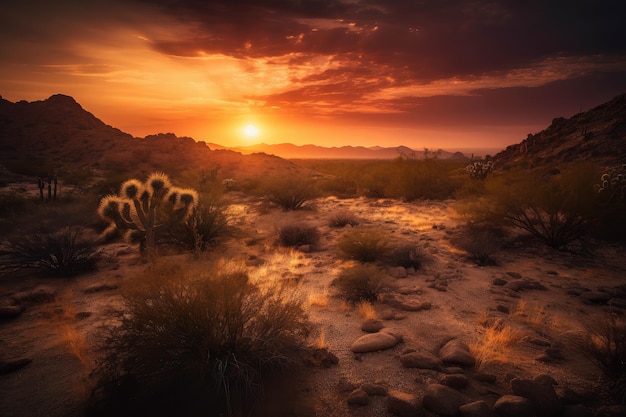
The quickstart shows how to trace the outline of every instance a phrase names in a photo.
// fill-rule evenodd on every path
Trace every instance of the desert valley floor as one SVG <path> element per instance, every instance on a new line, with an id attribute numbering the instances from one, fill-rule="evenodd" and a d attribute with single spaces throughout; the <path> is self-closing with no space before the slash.
<path id="1" fill-rule="evenodd" d="M 289 212 L 267 207 L 260 200 L 233 192 L 228 194 L 237 235 L 213 252 L 199 256 L 163 254 L 159 262 L 207 262 L 222 259 L 243 266 L 254 280 L 291 280 L 294 288 L 305 300 L 311 321 L 316 325 L 309 344 L 324 347 L 337 356 L 339 363 L 324 367 L 311 367 L 284 391 L 270 392 L 264 415 L 291 416 L 389 416 L 389 397 L 421 399 L 430 384 L 454 385 L 467 403 L 483 400 L 491 406 L 502 396 L 511 393 L 511 379 L 553 378 L 554 389 L 561 399 L 576 397 L 580 404 L 597 408 L 604 384 L 600 370 L 579 349 L 578 339 L 606 321 L 608 304 L 624 307 L 626 259 L 623 246 L 603 244 L 585 255 L 554 250 L 528 239 L 513 239 L 494 255 L 496 266 L 477 266 L 451 242 L 463 221 L 453 210 L 454 201 L 422 201 L 409 203 L 396 200 L 322 198 L 311 209 Z M 90 391 L 89 373 L 98 356 L 92 351 L 100 336 L 99 326 L 110 319 L 110 307 L 119 307 L 123 288 L 146 268 L 134 246 L 120 243 L 106 245 L 107 256 L 99 271 L 70 279 L 27 276 L 4 278 L 0 281 L 0 301 L 31 294 L 50 294 L 42 303 L 31 301 L 20 316 L 0 321 L 0 360 L 7 362 L 24 358 L 33 361 L 18 370 L 0 376 L 0 415 L 4 417 L 48 416 L 53 417 L 80 415 Z M 336 242 L 346 229 L 329 227 L 329 217 L 341 210 L 351 211 L 363 225 L 386 229 L 393 241 L 413 243 L 421 250 L 422 266 L 416 270 L 388 267 L 380 299 L 367 308 L 351 306 L 338 297 L 331 283 L 341 270 L 353 262 L 341 256 Z M 416 351 L 423 360 L 437 361 L 441 347 L 454 338 L 464 343 L 475 360 L 475 366 L 446 365 L 410 367 L 402 357 Z M 322 235 L 318 247 L 286 248 L 277 245 L 277 228 L 288 222 L 302 222 L 318 228 Z M 352 344 L 367 333 L 361 327 L 376 320 L 384 325 L 380 331 L 394 336 L 398 342 L 395 346 L 371 352 L 353 353 Z M 348 399 L 361 386 L 368 394 L 365 400 Z"/>

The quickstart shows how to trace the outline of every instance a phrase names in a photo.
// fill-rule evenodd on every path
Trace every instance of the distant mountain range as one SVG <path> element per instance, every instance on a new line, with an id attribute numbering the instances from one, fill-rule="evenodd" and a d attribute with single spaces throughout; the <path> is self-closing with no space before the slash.
<path id="1" fill-rule="evenodd" d="M 325 147 L 311 144 L 305 145 L 295 145 L 290 143 L 274 144 L 267 144 L 263 143 L 247 146 L 232 147 L 228 148 L 214 143 L 207 144 L 213 149 L 224 149 L 236 151 L 243 154 L 262 153 L 270 154 L 289 159 L 393 159 L 401 156 L 421 159 L 425 157 L 436 157 L 442 159 L 447 159 L 470 160 L 462 152 L 450 152 L 439 149 L 437 150 L 417 150 L 409 148 L 405 146 L 389 147 L 374 146 L 374 147 L 353 146 L 331 147 Z"/>
<path id="2" fill-rule="evenodd" d="M 13 103 L 0 97 L 0 164 L 6 170 L 33 175 L 42 175 L 59 170 L 112 170 L 143 173 L 157 169 L 171 174 L 202 170 L 209 172 L 219 171 L 222 177 L 251 178 L 279 173 L 304 171 L 293 159 L 314 158 L 352 159 L 389 159 L 401 156 L 420 158 L 436 156 L 441 159 L 467 159 L 462 153 L 456 152 L 415 150 L 405 147 L 372 147 L 348 146 L 328 148 L 314 145 L 299 146 L 291 144 L 266 145 L 262 144 L 244 147 L 229 148 L 167 133 L 162 133 L 138 138 L 106 124 L 84 109 L 71 97 L 59 94 L 42 101 Z M 588 161 L 605 166 L 619 166 L 626 161 L 626 95 L 620 95 L 612 100 L 568 119 L 557 117 L 547 129 L 531 135 L 519 143 L 510 146 L 492 157 L 498 166 L 524 165 L 529 167 L 569 162 Z"/>

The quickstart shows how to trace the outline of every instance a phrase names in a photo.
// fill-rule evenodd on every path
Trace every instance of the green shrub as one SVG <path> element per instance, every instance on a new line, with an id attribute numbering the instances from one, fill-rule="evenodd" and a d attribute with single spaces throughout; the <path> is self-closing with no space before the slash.
<path id="1" fill-rule="evenodd" d="M 270 178 L 261 185 L 261 193 L 266 197 L 267 201 L 280 207 L 286 211 L 291 211 L 303 208 L 318 196 L 318 193 L 314 183 L 311 179 L 297 175 L 284 175 L 286 176 Z"/>
<path id="2" fill-rule="evenodd" d="M 338 245 L 339 249 L 348 257 L 363 262 L 373 262 L 382 259 L 386 256 L 388 248 L 388 238 L 386 233 L 381 230 L 372 228 L 354 228 L 345 232 L 339 240 Z"/>
<path id="3" fill-rule="evenodd" d="M 31 268 L 45 272 L 55 276 L 68 277 L 97 269 L 97 262 L 101 259 L 102 254 L 95 241 L 85 238 L 81 227 L 74 226 L 63 228 L 53 233 L 35 233 L 13 238 L 4 243 L 4 254 L 8 256 L 9 261 L 4 264 L 2 268 L 5 272 Z"/>
<path id="4" fill-rule="evenodd" d="M 583 237 L 598 215 L 597 206 L 593 188 L 593 176 L 589 175 L 589 167 L 571 167 L 560 172 L 512 171 L 502 175 L 487 178 L 483 196 L 465 207 L 465 212 L 474 221 L 488 221 L 496 224 L 509 226 L 525 230 L 551 247 L 561 248 Z"/>
<path id="5" fill-rule="evenodd" d="M 153 413 L 164 415 L 243 415 L 241 408 L 247 406 L 261 394 L 264 381 L 292 367 L 298 359 L 309 331 L 309 323 L 301 301 L 292 290 L 277 283 L 263 287 L 251 282 L 245 272 L 212 269 L 196 272 L 193 265 L 164 264 L 156 264 L 124 291 L 125 314 L 120 317 L 120 325 L 109 329 L 102 346 L 104 358 L 93 374 L 98 378 L 96 397 L 104 394 L 104 399 L 94 402 L 102 415 L 112 415 L 120 411 L 133 415 L 147 415 Z M 199 407 L 191 412 L 187 407 Z"/>
<path id="6" fill-rule="evenodd" d="M 330 219 L 329 224 L 330 227 L 341 228 L 347 226 L 358 226 L 359 221 L 355 215 L 351 212 L 347 210 L 342 210 L 333 214 Z"/>
<path id="7" fill-rule="evenodd" d="M 197 206 L 193 208 L 191 213 L 185 222 L 173 226 L 171 233 L 172 240 L 186 249 L 192 251 L 203 251 L 221 238 L 227 236 L 230 232 L 229 218 L 226 211 L 226 205 L 219 199 L 204 198 L 200 200 Z"/>
<path id="8" fill-rule="evenodd" d="M 367 301 L 371 302 L 377 300 L 382 284 L 382 273 L 375 265 L 356 265 L 342 271 L 333 281 L 333 285 L 337 287 L 342 298 L 351 303 L 356 304 Z"/>
<path id="9" fill-rule="evenodd" d="M 407 268 L 412 268 L 417 269 L 421 266 L 423 255 L 420 249 L 415 245 L 406 243 L 393 246 L 388 250 L 384 260 L 387 265 L 394 266 L 401 266 Z"/>
<path id="10" fill-rule="evenodd" d="M 296 223 L 283 225 L 279 229 L 279 240 L 283 246 L 294 247 L 305 245 L 315 245 L 319 242 L 320 236 L 319 230 L 315 227 Z"/>
<path id="11" fill-rule="evenodd" d="M 453 196 L 455 192 L 460 186 L 451 176 L 451 172 L 457 169 L 457 165 L 452 163 L 435 159 L 428 159 L 420 160 L 408 158 L 400 158 L 394 161 L 391 172 L 393 181 L 388 188 L 388 196 L 401 197 L 407 201 L 411 201 L 419 199 L 426 199 L 441 200 L 449 198 Z"/>

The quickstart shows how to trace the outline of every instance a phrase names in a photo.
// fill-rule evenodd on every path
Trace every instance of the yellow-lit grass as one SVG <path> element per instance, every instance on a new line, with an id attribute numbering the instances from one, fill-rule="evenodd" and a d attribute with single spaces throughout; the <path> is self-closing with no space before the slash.
<path id="1" fill-rule="evenodd" d="M 315 306 L 324 308 L 328 306 L 329 302 L 329 292 L 328 288 L 323 289 L 325 290 L 319 291 L 314 291 L 310 292 L 308 298 L 310 306 Z"/>
<path id="2" fill-rule="evenodd" d="M 321 328 L 320 332 L 315 342 L 315 347 L 319 349 L 322 349 L 327 348 L 326 335 L 326 330 L 325 328 Z"/>
<path id="3" fill-rule="evenodd" d="M 521 341 L 525 334 L 522 330 L 515 329 L 503 321 L 495 320 L 488 320 L 481 329 L 480 334 L 473 343 L 470 344 L 470 349 L 476 359 L 478 369 L 483 364 L 494 361 L 509 362 L 511 357 L 512 347 Z"/>
<path id="4" fill-rule="evenodd" d="M 514 309 L 512 316 L 517 322 L 522 323 L 540 333 L 546 333 L 547 328 L 551 326 L 549 318 L 545 311 L 545 306 L 539 305 L 529 305 L 525 300 L 520 300 Z"/>
<path id="5" fill-rule="evenodd" d="M 362 302 L 357 305 L 357 309 L 358 313 L 366 320 L 375 319 L 379 318 L 373 306 L 370 302 Z"/>

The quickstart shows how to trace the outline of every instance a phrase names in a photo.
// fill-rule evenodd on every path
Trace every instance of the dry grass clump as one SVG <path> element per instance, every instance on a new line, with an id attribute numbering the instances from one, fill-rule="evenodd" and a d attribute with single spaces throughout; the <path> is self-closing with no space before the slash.
<path id="1" fill-rule="evenodd" d="M 3 243 L 3 252 L 9 260 L 0 268 L 0 272 L 8 272 L 23 269 L 35 269 L 55 276 L 68 277 L 95 270 L 98 262 L 102 257 L 102 252 L 98 247 L 95 241 L 86 237 L 82 228 L 78 226 L 64 227 L 56 232 L 48 233 L 33 233 L 13 238 Z"/>
<path id="2" fill-rule="evenodd" d="M 329 293 L 327 287 L 322 291 L 310 292 L 308 297 L 310 306 L 315 306 L 324 308 L 328 306 L 329 302 Z"/>
<path id="3" fill-rule="evenodd" d="M 388 249 L 388 235 L 382 230 L 374 228 L 354 228 L 344 233 L 339 240 L 338 245 L 339 248 L 348 258 L 363 262 L 374 262 L 383 259 L 387 253 Z"/>
<path id="4" fill-rule="evenodd" d="M 301 209 L 310 204 L 319 194 L 313 181 L 307 177 L 296 175 L 288 175 L 286 176 L 269 178 L 260 186 L 261 192 L 269 202 L 278 206 L 287 211 L 291 211 Z"/>
<path id="5" fill-rule="evenodd" d="M 407 268 L 412 268 L 417 269 L 422 265 L 423 253 L 416 245 L 408 243 L 402 243 L 404 244 L 399 244 L 392 247 L 387 251 L 384 259 L 385 263 L 391 266 L 401 266 Z"/>
<path id="6" fill-rule="evenodd" d="M 506 362 L 510 361 L 510 354 L 511 346 L 519 343 L 524 336 L 524 332 L 514 328 L 502 320 L 490 318 L 482 321 L 479 336 L 474 342 L 470 344 L 470 349 L 475 357 L 477 362 L 477 369 L 482 364 L 494 361 L 499 361 Z"/>
<path id="7" fill-rule="evenodd" d="M 383 276 L 380 270 L 374 265 L 356 265 L 344 270 L 333 280 L 333 284 L 339 289 L 340 296 L 348 302 L 352 304 L 357 304 L 363 302 L 371 302 L 376 301 L 381 290 Z"/>
<path id="8" fill-rule="evenodd" d="M 340 210 L 333 214 L 330 219 L 329 224 L 330 227 L 338 228 L 342 228 L 348 226 L 354 227 L 359 225 L 359 221 L 355 214 L 347 210 Z"/>
<path id="9" fill-rule="evenodd" d="M 320 234 L 316 227 L 304 224 L 294 223 L 284 225 L 279 228 L 279 238 L 281 245 L 289 247 L 296 247 L 304 245 L 315 245 L 319 242 Z"/>
<path id="10" fill-rule="evenodd" d="M 99 391 L 105 392 L 104 401 L 94 403 L 101 415 L 111 415 L 122 412 L 132 415 L 189 415 L 200 412 L 210 415 L 246 413 L 238 408 L 251 403 L 261 392 L 268 375 L 275 376 L 295 364 L 309 331 L 309 322 L 300 299 L 278 282 L 262 287 L 252 283 L 244 272 L 221 266 L 221 270 L 207 268 L 201 274 L 190 267 L 172 263 L 156 265 L 135 280 L 123 295 L 127 311 L 121 316 L 119 325 L 109 328 L 103 347 L 104 359 L 96 371 Z"/>
<path id="11" fill-rule="evenodd" d="M 361 301 L 357 306 L 357 310 L 359 314 L 363 319 L 368 320 L 373 319 L 377 319 L 378 315 L 371 302 L 369 301 Z"/>
<path id="12" fill-rule="evenodd" d="M 496 265 L 493 255 L 502 248 L 504 234 L 502 231 L 486 224 L 480 223 L 469 222 L 461 229 L 459 235 L 454 241 L 455 245 L 469 254 L 471 259 L 478 265 L 483 266 L 492 265 Z"/>
<path id="13" fill-rule="evenodd" d="M 229 235 L 231 231 L 230 220 L 227 211 L 227 205 L 220 199 L 216 197 L 206 196 L 202 196 L 198 205 L 194 207 L 191 213 L 185 222 L 174 226 L 170 233 L 173 241 L 177 244 L 188 250 L 197 252 L 205 250 L 220 239 Z"/>

